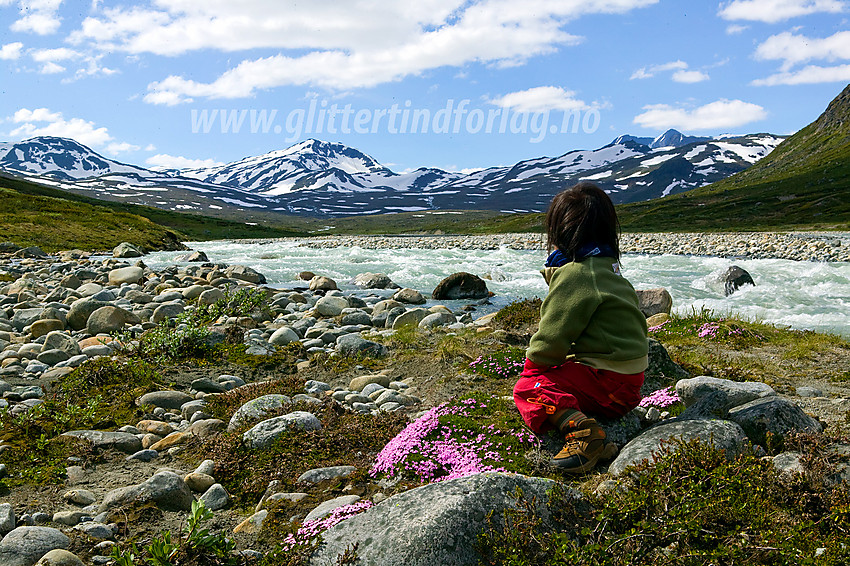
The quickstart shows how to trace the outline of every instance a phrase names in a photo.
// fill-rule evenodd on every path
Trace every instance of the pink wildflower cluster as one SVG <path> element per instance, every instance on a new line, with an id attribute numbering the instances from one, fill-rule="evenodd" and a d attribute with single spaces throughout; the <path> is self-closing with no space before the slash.
<path id="1" fill-rule="evenodd" d="M 284 551 L 288 551 L 297 546 L 304 546 L 309 544 L 322 533 L 337 524 L 373 506 L 372 502 L 368 500 L 362 500 L 353 504 L 342 506 L 335 509 L 327 517 L 320 519 L 305 522 L 296 533 L 287 535 L 283 540 L 282 547 Z"/>
<path id="2" fill-rule="evenodd" d="M 485 462 L 499 462 L 504 460 L 503 452 L 510 457 L 512 448 L 493 439 L 505 433 L 492 424 L 482 427 L 476 432 L 441 422 L 440 418 L 453 416 L 470 417 L 472 409 L 486 409 L 486 404 L 475 399 L 465 399 L 454 404 L 444 403 L 426 412 L 422 417 L 411 423 L 382 449 L 370 471 L 371 476 L 382 474 L 392 477 L 397 473 L 414 475 L 423 483 L 452 479 L 489 471 L 505 471 L 504 468 L 491 465 Z M 531 433 L 521 432 L 511 433 L 522 442 L 532 443 L 537 441 Z"/>
<path id="3" fill-rule="evenodd" d="M 707 322 L 702 324 L 698 330 L 697 333 L 700 338 L 707 338 L 712 339 L 716 338 L 721 326 L 719 322 Z"/>
<path id="4" fill-rule="evenodd" d="M 523 370 L 524 360 L 512 360 L 505 356 L 497 358 L 489 355 L 485 357 L 481 356 L 469 364 L 469 368 L 477 373 L 506 378 L 517 376 Z"/>
<path id="5" fill-rule="evenodd" d="M 657 325 L 648 328 L 647 330 L 648 332 L 653 333 L 657 332 L 661 330 L 671 322 L 671 319 L 668 319 Z"/>
<path id="6" fill-rule="evenodd" d="M 672 387 L 667 387 L 669 388 L 660 389 L 645 397 L 640 401 L 639 406 L 642 407 L 647 407 L 654 406 L 660 408 L 665 408 L 682 401 Z"/>

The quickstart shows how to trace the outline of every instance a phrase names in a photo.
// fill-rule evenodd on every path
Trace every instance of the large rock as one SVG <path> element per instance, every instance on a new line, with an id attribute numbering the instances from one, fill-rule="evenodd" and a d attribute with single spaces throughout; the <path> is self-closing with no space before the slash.
<path id="1" fill-rule="evenodd" d="M 28 327 L 40 319 L 43 308 L 37 307 L 39 308 L 24 308 L 15 310 L 11 320 L 11 326 L 20 333 L 27 325 Z"/>
<path id="2" fill-rule="evenodd" d="M 32 566 L 42 557 L 50 551 L 56 549 L 67 549 L 70 544 L 70 539 L 57 529 L 39 526 L 22 526 L 16 528 L 6 535 L 0 543 L 0 565 L 5 566 Z"/>
<path id="3" fill-rule="evenodd" d="M 285 345 L 293 342 L 297 342 L 300 338 L 296 332 L 291 327 L 283 326 L 275 331 L 269 338 L 269 344 L 276 345 Z"/>
<path id="4" fill-rule="evenodd" d="M 156 474 L 141 484 L 118 488 L 107 493 L 99 508 L 100 512 L 137 503 L 153 502 L 163 509 L 177 511 L 186 511 L 190 509 L 194 498 L 191 491 L 180 476 L 170 471 L 161 471 Z"/>
<path id="5" fill-rule="evenodd" d="M 372 566 L 471 566 L 479 563 L 480 557 L 476 550 L 477 538 L 487 527 L 487 517 L 492 511 L 494 524 L 500 524 L 506 510 L 521 508 L 516 499 L 516 493 L 521 490 L 523 498 L 533 503 L 539 513 L 548 521 L 546 506 L 555 482 L 548 479 L 496 472 L 490 472 L 426 485 L 398 494 L 369 509 L 342 522 L 326 531 L 323 536 L 324 544 L 312 557 L 309 563 L 314 566 L 337 563 L 336 559 L 352 544 L 357 544 L 356 554 L 360 563 Z M 580 497 L 576 491 L 568 490 L 573 497 Z"/>
<path id="6" fill-rule="evenodd" d="M 399 302 L 392 299 L 385 299 L 382 301 L 378 301 L 372 309 L 372 316 L 386 312 L 400 307 L 404 309 L 404 305 Z"/>
<path id="7" fill-rule="evenodd" d="M 51 332 L 64 330 L 65 326 L 62 320 L 54 319 L 44 319 L 40 320 L 37 320 L 31 324 L 30 332 L 33 339 L 35 339 L 46 335 Z"/>
<path id="8" fill-rule="evenodd" d="M 89 298 L 83 298 L 77 300 L 72 303 L 69 311 L 66 317 L 67 324 L 74 330 L 81 330 L 86 327 L 88 319 L 93 312 L 102 307 L 109 306 L 107 302 L 99 301 Z"/>
<path id="9" fill-rule="evenodd" d="M 670 314 L 672 307 L 672 298 L 669 292 L 663 288 L 652 288 L 654 289 L 640 290 L 636 291 L 639 302 L 639 308 L 646 318 L 661 313 Z"/>
<path id="10" fill-rule="evenodd" d="M 71 552 L 63 549 L 54 549 L 45 554 L 36 564 L 36 566 L 84 566 L 84 564 L 80 558 Z"/>
<path id="11" fill-rule="evenodd" d="M 160 305 L 156 308 L 151 316 L 151 322 L 158 324 L 165 320 L 175 318 L 184 312 L 184 308 L 182 304 L 176 302 L 172 303 L 165 303 Z"/>
<path id="12" fill-rule="evenodd" d="M 47 333 L 41 346 L 41 351 L 45 352 L 48 350 L 61 350 L 71 356 L 77 356 L 80 352 L 80 346 L 74 338 L 68 334 L 59 330 L 55 330 Z"/>
<path id="13" fill-rule="evenodd" d="M 787 434 L 800 432 L 813 434 L 822 432 L 823 427 L 818 421 L 809 416 L 797 405 L 785 398 L 776 396 L 772 396 L 754 400 L 729 410 L 729 419 L 739 424 L 753 443 L 765 445 L 767 441 L 767 434 L 775 435 L 778 439 Z"/>
<path id="14" fill-rule="evenodd" d="M 474 299 L 486 298 L 490 295 L 484 280 L 477 276 L 466 272 L 457 272 L 443 279 L 435 288 L 432 294 L 433 300 Z"/>
<path id="15" fill-rule="evenodd" d="M 109 448 L 114 449 L 131 454 L 142 448 L 142 442 L 137 436 L 129 433 L 120 432 L 89 430 L 76 430 L 66 432 L 61 435 L 85 440 L 91 442 L 95 447 L 103 449 Z"/>
<path id="16" fill-rule="evenodd" d="M 252 421 L 264 418 L 268 414 L 277 410 L 292 402 L 291 398 L 285 395 L 279 394 L 267 394 L 248 401 L 236 410 L 232 416 L 227 428 L 229 432 L 237 429 Z"/>
<path id="17" fill-rule="evenodd" d="M 732 458 L 742 450 L 747 440 L 746 434 L 738 424 L 729 421 L 714 419 L 694 419 L 692 420 L 672 420 L 646 430 L 623 447 L 618 456 L 609 467 L 608 472 L 618 476 L 629 466 L 652 460 L 656 456 L 675 450 L 677 446 L 676 441 L 688 442 L 695 439 L 708 443 L 718 449 L 725 450 L 727 457 Z"/>
<path id="18" fill-rule="evenodd" d="M 392 288 L 394 285 L 391 280 L 386 274 L 380 273 L 360 273 L 354 277 L 354 284 L 362 288 L 381 289 Z"/>
<path id="19" fill-rule="evenodd" d="M 202 251 L 196 250 L 188 254 L 182 255 L 175 258 L 174 262 L 208 262 L 209 260 L 206 254 Z"/>
<path id="20" fill-rule="evenodd" d="M 733 265 L 727 269 L 725 273 L 721 276 L 721 280 L 724 284 L 724 292 L 726 296 L 729 296 L 742 286 L 747 284 L 755 286 L 755 283 L 750 274 L 742 268 Z"/>
<path id="21" fill-rule="evenodd" d="M 332 279 L 324 276 L 314 276 L 309 283 L 309 290 L 314 291 L 319 291 L 323 290 L 325 291 L 338 289 L 336 282 Z"/>
<path id="22" fill-rule="evenodd" d="M 256 284 L 265 284 L 266 280 L 265 276 L 250 267 L 242 265 L 231 265 L 224 272 L 227 277 Z"/>
<path id="23" fill-rule="evenodd" d="M 421 308 L 413 308 L 396 317 L 393 321 L 392 326 L 393 330 L 397 330 L 407 326 L 417 327 L 422 320 L 431 313 L 427 309 Z"/>
<path id="24" fill-rule="evenodd" d="M 164 390 L 147 393 L 143 395 L 139 400 L 139 405 L 151 405 L 155 407 L 161 407 L 165 409 L 180 409 L 182 405 L 194 399 L 191 395 L 179 391 L 169 390 Z"/>
<path id="25" fill-rule="evenodd" d="M 119 286 L 126 283 L 127 284 L 139 283 L 142 279 L 144 275 L 144 271 L 141 267 L 132 266 L 111 270 L 108 274 L 108 280 L 110 285 Z"/>
<path id="26" fill-rule="evenodd" d="M 316 311 L 322 316 L 331 317 L 339 316 L 345 308 L 349 308 L 349 303 L 344 297 L 336 296 L 325 296 L 318 300 L 315 306 Z"/>
<path id="27" fill-rule="evenodd" d="M 655 339 L 648 338 L 648 366 L 645 372 L 646 377 L 664 377 L 672 379 L 684 379 L 691 376 L 687 371 L 672 360 L 663 345 Z"/>
<path id="28" fill-rule="evenodd" d="M 426 303 L 426 299 L 419 291 L 408 288 L 402 288 L 393 295 L 392 299 L 404 304 L 411 304 L 420 305 Z"/>
<path id="29" fill-rule="evenodd" d="M 347 334 L 338 338 L 336 344 L 336 350 L 341 354 L 346 356 L 365 355 L 378 356 L 378 357 L 387 355 L 388 351 L 384 345 L 371 341 L 365 339 L 356 334 Z"/>
<path id="30" fill-rule="evenodd" d="M 725 397 L 725 406 L 726 410 L 763 397 L 776 396 L 775 392 L 769 385 L 759 382 L 739 382 L 707 376 L 700 376 L 681 380 L 676 383 L 676 392 L 687 408 L 695 404 L 702 398 L 709 396 L 719 399 L 720 394 Z"/>
<path id="31" fill-rule="evenodd" d="M 127 242 L 123 242 L 117 246 L 113 250 L 113 256 L 117 258 L 131 258 L 140 257 L 144 254 L 141 249 L 136 246 L 132 244 Z"/>
<path id="32" fill-rule="evenodd" d="M 122 330 L 125 324 L 138 324 L 140 321 L 139 317 L 133 313 L 119 307 L 109 305 L 98 308 L 88 318 L 86 325 L 86 331 L 90 334 L 95 335 L 103 333 L 108 334 Z"/>
<path id="33" fill-rule="evenodd" d="M 303 411 L 298 411 L 263 421 L 243 433 L 243 441 L 255 449 L 261 449 L 267 447 L 288 430 L 295 429 L 306 431 L 321 429 L 321 423 L 313 414 Z"/>

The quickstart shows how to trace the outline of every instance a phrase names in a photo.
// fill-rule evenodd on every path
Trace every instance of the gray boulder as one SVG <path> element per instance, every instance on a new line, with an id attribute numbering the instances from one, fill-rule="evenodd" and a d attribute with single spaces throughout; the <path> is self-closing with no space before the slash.
<path id="1" fill-rule="evenodd" d="M 110 285 L 119 286 L 126 283 L 127 284 L 138 283 L 143 279 L 144 271 L 141 267 L 131 266 L 129 267 L 119 268 L 112 270 L 108 273 L 108 280 Z"/>
<path id="2" fill-rule="evenodd" d="M 227 428 L 228 431 L 233 431 L 243 426 L 249 422 L 263 418 L 270 413 L 279 409 L 288 404 L 292 403 L 291 398 L 285 395 L 279 394 L 269 394 L 250 400 L 237 409 L 232 416 Z"/>
<path id="3" fill-rule="evenodd" d="M 242 265 L 231 265 L 224 272 L 227 277 L 256 284 L 265 284 L 266 280 L 265 276 L 250 267 Z"/>
<path id="4" fill-rule="evenodd" d="M 192 253 L 182 255 L 175 258 L 174 262 L 208 262 L 209 260 L 205 252 L 196 250 L 191 252 Z"/>
<path id="5" fill-rule="evenodd" d="M 639 307 L 644 316 L 648 318 L 656 314 L 663 313 L 670 314 L 672 307 L 672 298 L 669 292 L 663 288 L 652 288 L 654 289 L 636 290 L 639 302 Z"/>
<path id="6" fill-rule="evenodd" d="M 337 508 L 355 503 L 361 499 L 360 496 L 354 495 L 344 495 L 323 502 L 308 513 L 303 522 L 306 523 L 306 522 L 318 520 L 328 516 Z"/>
<path id="7" fill-rule="evenodd" d="M 151 322 L 158 324 L 167 319 L 175 318 L 185 311 L 183 305 L 175 302 L 176 303 L 167 303 L 159 305 L 154 311 L 151 317 Z"/>
<path id="8" fill-rule="evenodd" d="M 283 326 L 275 331 L 269 338 L 269 344 L 276 345 L 285 345 L 293 342 L 297 342 L 300 338 L 296 332 L 291 327 Z"/>
<path id="9" fill-rule="evenodd" d="M 181 511 L 189 510 L 194 499 L 191 491 L 179 475 L 170 471 L 160 471 L 141 484 L 114 489 L 106 494 L 103 501 L 99 507 L 99 513 L 115 508 L 140 503 L 153 502 L 164 510 Z"/>
<path id="10" fill-rule="evenodd" d="M 765 445 L 768 433 L 775 435 L 779 440 L 783 436 L 790 433 L 820 433 L 823 429 L 822 425 L 816 420 L 809 416 L 797 405 L 785 398 L 776 396 L 757 399 L 729 410 L 729 419 L 739 424 L 753 443 Z"/>
<path id="11" fill-rule="evenodd" d="M 739 382 L 707 376 L 700 376 L 692 378 L 679 380 L 676 384 L 676 392 L 687 408 L 698 402 L 702 398 L 719 393 L 726 397 L 725 406 L 727 410 L 759 398 L 776 395 L 775 391 L 768 385 L 760 382 Z"/>
<path id="12" fill-rule="evenodd" d="M 88 318 L 86 325 L 86 331 L 90 334 L 95 335 L 103 333 L 107 334 L 122 330 L 125 324 L 137 324 L 141 321 L 135 314 L 119 307 L 111 306 L 107 305 L 99 308 L 93 312 Z"/>
<path id="13" fill-rule="evenodd" d="M 96 447 L 102 449 L 115 449 L 130 454 L 134 453 L 142 448 L 141 440 L 135 435 L 129 433 L 91 430 L 76 430 L 63 433 L 61 436 L 71 437 L 85 440 L 90 442 Z"/>
<path id="14" fill-rule="evenodd" d="M 391 288 L 393 284 L 390 278 L 386 274 L 380 273 L 360 273 L 354 277 L 354 284 L 359 287 L 373 289 L 382 289 Z"/>
<path id="15" fill-rule="evenodd" d="M 131 258 L 140 257 L 144 254 L 140 248 L 128 242 L 124 242 L 113 248 L 113 257 L 120 258 Z"/>
<path id="16" fill-rule="evenodd" d="M 417 327 L 423 319 L 431 313 L 427 309 L 421 308 L 413 308 L 399 315 L 393 320 L 392 327 L 395 331 L 408 326 L 413 327 Z"/>
<path id="17" fill-rule="evenodd" d="M 356 334 L 347 334 L 338 338 L 336 344 L 336 349 L 341 355 L 351 356 L 361 354 L 375 356 L 385 356 L 388 352 L 386 346 L 365 339 Z"/>
<path id="18" fill-rule="evenodd" d="M 489 293 L 485 281 L 478 276 L 465 272 L 457 272 L 443 279 L 435 288 L 432 294 L 433 300 L 478 299 L 489 297 Z"/>
<path id="19" fill-rule="evenodd" d="M 309 564 L 316 566 L 337 563 L 336 559 L 353 543 L 357 544 L 356 552 L 360 562 L 372 566 L 471 566 L 479 563 L 480 556 L 475 550 L 477 538 L 487 525 L 487 517 L 492 511 L 494 524 L 500 524 L 506 510 L 520 508 L 515 496 L 519 489 L 526 500 L 532 501 L 538 512 L 548 521 L 546 506 L 556 482 L 548 479 L 496 472 L 490 472 L 430 484 L 407 491 L 389 498 L 377 505 L 336 525 L 323 534 L 324 545 L 311 557 Z M 573 497 L 580 498 L 578 492 L 568 490 Z"/>
<path id="20" fill-rule="evenodd" d="M 79 355 L 81 352 L 78 341 L 66 333 L 61 331 L 52 331 L 47 334 L 41 348 L 42 352 L 57 349 L 64 351 L 69 357 Z"/>
<path id="21" fill-rule="evenodd" d="M 139 400 L 139 405 L 151 405 L 155 407 L 161 407 L 165 409 L 181 409 L 181 405 L 195 399 L 190 395 L 179 391 L 167 390 L 146 393 Z"/>
<path id="22" fill-rule="evenodd" d="M 230 504 L 231 498 L 229 494 L 221 484 L 215 483 L 207 489 L 199 499 L 205 504 L 206 508 L 212 511 L 217 511 L 225 508 Z"/>
<path id="23" fill-rule="evenodd" d="M 56 549 L 67 549 L 70 544 L 70 539 L 57 529 L 39 526 L 22 526 L 16 528 L 6 535 L 0 543 L 0 563 L 4 566 L 32 566 L 41 558 L 50 551 Z"/>
<path id="24" fill-rule="evenodd" d="M 40 319 L 43 308 L 39 307 L 37 308 L 24 308 L 15 310 L 11 320 L 11 326 L 20 333 L 24 327 L 32 325 L 35 322 Z"/>
<path id="25" fill-rule="evenodd" d="M 83 298 L 77 300 L 72 303 L 66 318 L 68 325 L 75 330 L 80 330 L 86 327 L 88 319 L 93 312 L 100 308 L 108 305 L 108 303 L 88 298 Z"/>
<path id="26" fill-rule="evenodd" d="M 309 470 L 300 475 L 298 479 L 298 483 L 304 483 L 317 484 L 327 480 L 334 479 L 344 478 L 349 476 L 356 471 L 356 467 L 352 466 L 331 466 L 333 467 L 317 468 Z"/>
<path id="27" fill-rule="evenodd" d="M 392 299 L 404 304 L 413 304 L 418 305 L 426 303 L 426 299 L 419 291 L 408 288 L 403 288 L 396 292 L 392 297 Z"/>
<path id="28" fill-rule="evenodd" d="M 243 441 L 255 449 L 261 449 L 270 445 L 285 432 L 292 429 L 299 429 L 303 431 L 318 430 L 322 428 L 320 421 L 313 414 L 303 411 L 295 411 L 295 412 L 262 421 L 243 434 Z"/>
<path id="29" fill-rule="evenodd" d="M 684 379 L 691 376 L 688 372 L 672 360 L 663 345 L 655 339 L 648 338 L 648 366 L 645 372 L 646 377 L 665 377 L 671 379 Z"/>
<path id="30" fill-rule="evenodd" d="M 732 458 L 742 450 L 747 440 L 744 430 L 737 424 L 729 421 L 709 419 L 680 420 L 676 419 L 661 424 L 645 431 L 628 443 L 609 467 L 608 472 L 618 476 L 629 466 L 652 460 L 655 457 L 674 450 L 677 446 L 676 441 L 687 442 L 696 439 L 726 451 L 727 457 Z"/>

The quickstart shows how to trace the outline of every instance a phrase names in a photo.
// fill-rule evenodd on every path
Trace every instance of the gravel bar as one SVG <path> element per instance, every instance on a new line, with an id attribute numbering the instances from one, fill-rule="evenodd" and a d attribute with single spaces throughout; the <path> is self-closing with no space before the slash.
<path id="1" fill-rule="evenodd" d="M 665 254 L 725 257 L 747 259 L 784 259 L 800 261 L 850 262 L 850 234 L 842 232 L 794 233 L 748 232 L 744 233 L 626 233 L 621 236 L 621 248 L 624 253 L 659 255 Z M 426 249 L 497 249 L 504 246 L 520 250 L 542 250 L 545 246 L 542 234 L 526 233 L 488 235 L 463 235 L 325 236 L 295 239 L 304 246 L 317 248 L 356 247 L 367 249 L 401 249 L 405 248 Z"/>

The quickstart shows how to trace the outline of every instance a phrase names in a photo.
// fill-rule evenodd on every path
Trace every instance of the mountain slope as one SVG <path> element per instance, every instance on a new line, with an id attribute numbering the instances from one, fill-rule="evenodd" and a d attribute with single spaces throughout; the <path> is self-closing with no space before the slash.
<path id="1" fill-rule="evenodd" d="M 109 249 L 125 240 L 148 250 L 181 248 L 178 240 L 200 240 L 230 238 L 276 237 L 300 235 L 304 232 L 265 226 L 255 226 L 214 218 L 173 212 L 131 204 L 106 202 L 21 180 L 0 175 L 0 241 L 10 241 L 21 246 L 37 245 L 47 252 L 73 248 L 94 249 Z"/>
<path id="2" fill-rule="evenodd" d="M 632 229 L 692 230 L 719 229 L 729 226 L 745 226 L 751 229 L 763 229 L 818 226 L 846 230 L 850 225 L 850 84 L 830 104 L 819 118 L 787 139 L 766 157 L 751 167 L 728 178 L 686 193 L 645 203 L 630 204 L 621 209 L 622 223 Z"/>

